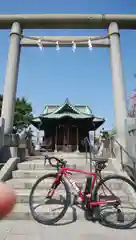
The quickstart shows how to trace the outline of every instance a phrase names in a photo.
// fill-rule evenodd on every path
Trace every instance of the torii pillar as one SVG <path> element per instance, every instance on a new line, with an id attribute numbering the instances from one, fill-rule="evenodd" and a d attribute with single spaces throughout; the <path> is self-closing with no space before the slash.
<path id="1" fill-rule="evenodd" d="M 1 117 L 5 119 L 5 121 L 4 134 L 8 134 L 12 132 L 13 127 L 14 115 L 15 108 L 16 96 L 17 84 L 19 67 L 20 53 L 20 47 L 21 49 L 20 42 L 21 28 L 19 23 L 17 22 L 16 22 L 12 24 L 12 27 L 10 35 L 10 44 L 9 48 L 8 57 L 7 67 L 5 80 L 3 97 L 2 112 Z"/>
<path id="2" fill-rule="evenodd" d="M 117 139 L 122 146 L 127 150 L 127 135 L 126 130 L 125 121 L 127 117 L 127 107 L 126 96 L 124 79 L 123 75 L 122 60 L 121 56 L 120 39 L 120 35 L 118 25 L 116 22 L 112 22 L 109 26 L 108 30 L 110 35 L 110 54 L 111 64 L 112 76 L 113 96 L 114 100 L 115 120 L 115 125 L 116 129 Z M 126 154 L 124 152 L 122 156 L 123 158 L 123 163 L 127 163 L 128 162 L 128 158 Z M 118 151 L 117 158 L 118 159 L 120 163 L 121 154 L 120 156 L 120 151 Z"/>

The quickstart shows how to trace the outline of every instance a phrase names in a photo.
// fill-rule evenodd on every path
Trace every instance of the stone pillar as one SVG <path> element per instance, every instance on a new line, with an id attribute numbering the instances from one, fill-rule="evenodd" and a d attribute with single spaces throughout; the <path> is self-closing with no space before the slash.
<path id="1" fill-rule="evenodd" d="M 76 128 L 76 135 L 77 141 L 76 139 L 77 144 L 76 148 L 76 152 L 79 152 L 79 130 L 77 126 Z"/>
<path id="2" fill-rule="evenodd" d="M 4 125 L 5 123 L 4 119 L 0 117 L 0 150 L 4 145 Z"/>
<path id="3" fill-rule="evenodd" d="M 67 134 L 67 145 L 71 144 L 69 142 L 69 138 L 70 130 L 68 125 Z"/>
<path id="4" fill-rule="evenodd" d="M 55 150 L 53 151 L 57 152 L 57 144 L 58 132 L 58 127 L 56 125 L 56 129 L 55 140 Z"/>
<path id="5" fill-rule="evenodd" d="M 127 149 L 127 137 L 125 125 L 125 120 L 127 116 L 127 104 L 126 99 L 125 86 L 123 74 L 122 63 L 121 53 L 120 44 L 120 35 L 118 25 L 116 22 L 111 22 L 113 23 L 110 23 L 108 31 L 109 31 L 110 37 L 110 56 L 111 60 L 112 80 L 113 92 L 114 100 L 115 120 L 115 124 L 117 136 L 117 138 L 121 145 L 126 149 Z M 123 160 L 125 164 L 128 160 L 126 154 L 123 154 Z M 117 158 L 120 162 L 120 154 L 118 150 Z"/>
<path id="6" fill-rule="evenodd" d="M 18 153 L 17 155 L 19 143 L 20 142 L 19 135 L 12 134 L 8 134 L 4 136 L 4 149 L 5 147 L 4 153 L 5 157 L 4 155 L 4 159 L 6 159 L 6 160 L 11 157 L 17 157 Z"/>
<path id="7" fill-rule="evenodd" d="M 8 54 L 8 58 L 6 74 L 5 81 L 3 97 L 2 112 L 1 116 L 5 119 L 5 124 L 4 133 L 7 134 L 11 133 L 12 129 L 13 129 L 14 113 L 15 107 L 16 93 L 17 87 L 18 71 L 19 67 L 20 51 L 20 41 L 21 37 L 20 36 L 21 32 L 21 28 L 19 23 L 15 22 L 16 23 L 13 23 L 10 36 L 10 45 Z"/>

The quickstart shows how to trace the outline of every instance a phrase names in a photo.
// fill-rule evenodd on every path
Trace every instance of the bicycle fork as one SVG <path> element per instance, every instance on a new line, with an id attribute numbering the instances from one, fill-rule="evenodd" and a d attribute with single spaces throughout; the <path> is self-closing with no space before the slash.
<path id="1" fill-rule="evenodd" d="M 46 198 L 51 199 L 54 194 L 55 191 L 58 186 L 59 186 L 61 178 L 61 175 L 58 174 L 57 178 L 56 178 L 48 192 Z"/>

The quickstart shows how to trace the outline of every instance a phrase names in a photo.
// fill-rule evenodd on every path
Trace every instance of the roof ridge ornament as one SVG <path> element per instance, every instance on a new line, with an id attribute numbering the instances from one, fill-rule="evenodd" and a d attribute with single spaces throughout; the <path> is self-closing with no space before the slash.
<path id="1" fill-rule="evenodd" d="M 37 46 L 38 45 L 40 50 L 42 51 L 43 49 L 42 40 L 40 38 L 37 42 Z"/>
<path id="2" fill-rule="evenodd" d="M 92 43 L 90 37 L 88 40 L 88 47 L 91 52 L 92 50 Z"/>
<path id="3" fill-rule="evenodd" d="M 60 50 L 59 43 L 60 42 L 56 41 L 56 49 L 59 53 Z"/>
<path id="4" fill-rule="evenodd" d="M 65 103 L 70 103 L 70 102 L 68 98 L 66 98 Z"/>
<path id="5" fill-rule="evenodd" d="M 76 44 L 73 40 L 72 42 L 72 51 L 75 52 L 76 50 Z"/>

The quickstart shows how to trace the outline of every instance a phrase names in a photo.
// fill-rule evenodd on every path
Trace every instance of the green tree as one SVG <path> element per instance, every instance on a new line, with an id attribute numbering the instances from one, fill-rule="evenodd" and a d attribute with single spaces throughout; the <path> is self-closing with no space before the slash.
<path id="1" fill-rule="evenodd" d="M 109 130 L 109 136 L 112 136 L 116 134 L 116 130 L 114 126 L 111 130 L 110 132 Z"/>
<path id="2" fill-rule="evenodd" d="M 15 108 L 14 123 L 14 127 L 18 128 L 16 129 L 21 129 L 28 126 L 31 122 L 32 118 L 33 120 L 32 108 L 32 104 L 29 102 L 23 97 L 24 98 L 17 98 L 16 101 Z M 2 103 L 3 97 L 0 93 L 0 114 L 1 116 Z"/>

